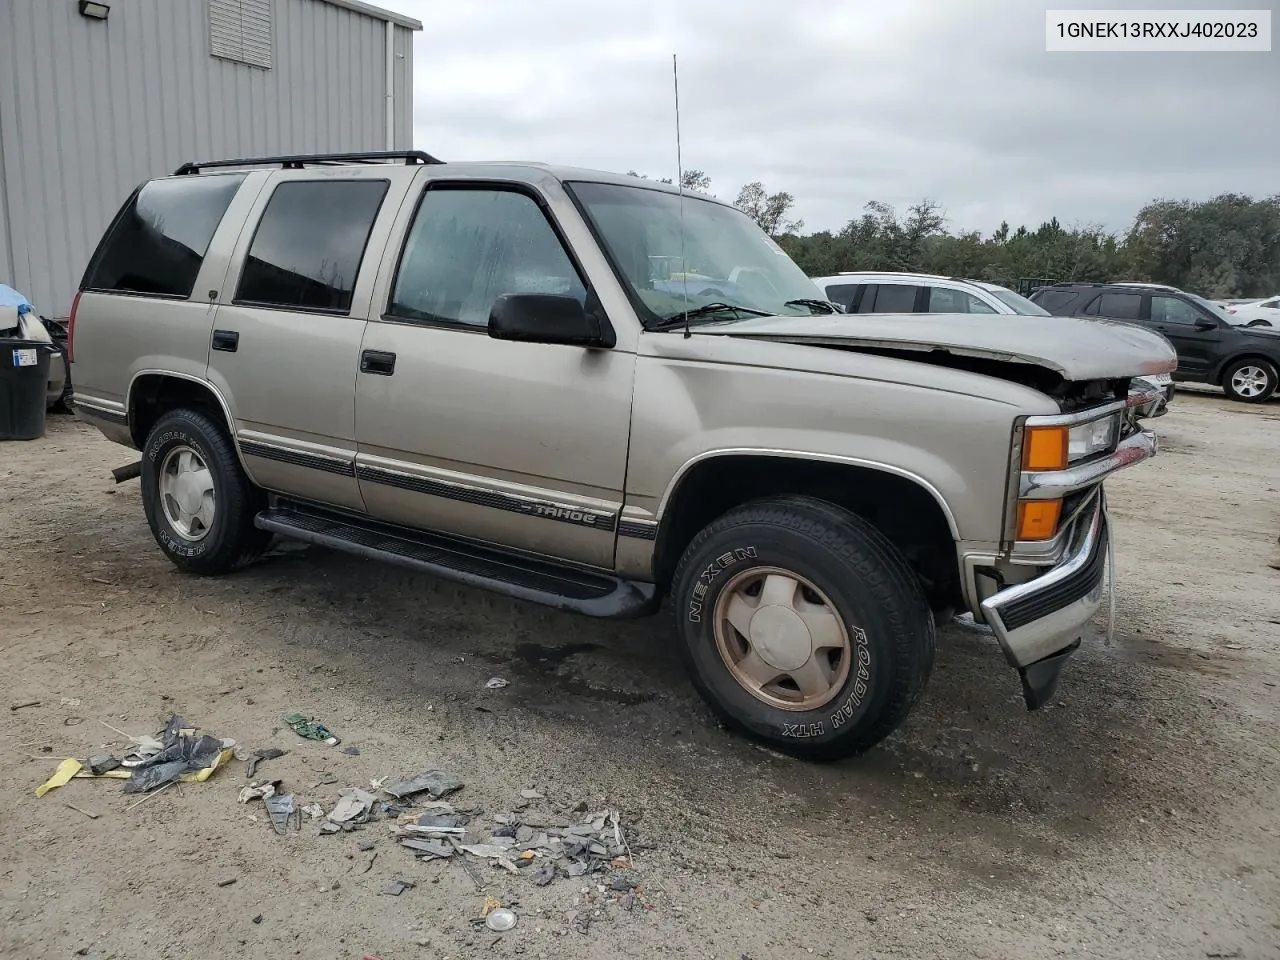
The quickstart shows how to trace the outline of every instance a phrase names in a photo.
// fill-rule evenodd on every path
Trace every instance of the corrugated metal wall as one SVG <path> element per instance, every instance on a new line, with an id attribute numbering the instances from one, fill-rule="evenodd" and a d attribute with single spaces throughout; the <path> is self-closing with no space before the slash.
<path id="1" fill-rule="evenodd" d="M 84 267 L 105 226 L 131 190 L 148 177 L 169 174 L 184 161 L 271 154 L 385 149 L 385 22 L 317 0 L 274 0 L 273 68 L 266 70 L 210 56 L 206 0 L 112 0 L 107 22 L 81 17 L 76 0 L 0 0 L 0 280 L 20 288 L 48 316 L 65 316 Z M 396 26 L 396 147 L 412 146 L 412 32 Z"/>

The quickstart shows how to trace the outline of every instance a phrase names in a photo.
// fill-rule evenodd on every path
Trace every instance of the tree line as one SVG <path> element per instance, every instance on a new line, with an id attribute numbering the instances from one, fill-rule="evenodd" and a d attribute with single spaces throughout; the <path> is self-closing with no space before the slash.
<path id="1" fill-rule="evenodd" d="M 945 211 L 935 200 L 923 199 L 900 212 L 887 203 L 871 201 L 839 230 L 805 233 L 803 221 L 792 218 L 796 198 L 786 191 L 771 192 L 758 180 L 740 188 L 734 203 L 775 239 L 810 277 L 852 270 L 905 271 L 967 277 L 1016 287 L 1020 281 L 1143 281 L 1172 285 L 1212 299 L 1280 295 L 1280 195 L 1259 199 L 1228 193 L 1203 201 L 1155 199 L 1139 210 L 1127 232 L 1118 235 L 1097 226 L 1064 227 L 1056 217 L 1033 228 L 1002 223 L 991 233 L 948 230 Z M 698 169 L 682 173 L 684 189 L 710 194 L 710 177 Z"/>

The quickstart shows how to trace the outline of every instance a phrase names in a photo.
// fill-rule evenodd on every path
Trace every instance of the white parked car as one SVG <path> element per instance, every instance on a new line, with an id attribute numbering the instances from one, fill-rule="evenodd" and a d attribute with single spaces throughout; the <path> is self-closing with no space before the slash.
<path id="1" fill-rule="evenodd" d="M 1016 292 L 1000 285 L 968 279 L 925 274 L 894 272 L 845 272 L 832 276 L 812 278 L 824 298 L 841 306 L 848 313 L 871 314 L 898 313 L 953 313 L 1051 316 L 1049 312 Z M 1142 408 L 1142 414 L 1152 417 L 1163 416 L 1175 390 L 1172 378 L 1168 373 L 1139 378 L 1162 393 L 1161 399 Z"/>
<path id="2" fill-rule="evenodd" d="M 1280 296 L 1264 300 L 1242 301 L 1235 301 L 1223 307 L 1233 325 L 1280 327 Z"/>

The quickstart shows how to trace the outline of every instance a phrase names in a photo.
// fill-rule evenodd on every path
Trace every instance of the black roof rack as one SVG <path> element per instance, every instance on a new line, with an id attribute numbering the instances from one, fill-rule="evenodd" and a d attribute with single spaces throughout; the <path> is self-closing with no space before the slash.
<path id="1" fill-rule="evenodd" d="M 185 163 L 174 172 L 175 176 L 198 174 L 202 169 L 249 166 L 278 165 L 285 169 L 302 169 L 308 165 L 327 165 L 357 163 L 378 163 L 391 160 L 402 160 L 406 165 L 425 164 L 440 164 L 444 162 L 424 151 L 381 151 L 349 153 L 314 154 L 193 162 Z"/>

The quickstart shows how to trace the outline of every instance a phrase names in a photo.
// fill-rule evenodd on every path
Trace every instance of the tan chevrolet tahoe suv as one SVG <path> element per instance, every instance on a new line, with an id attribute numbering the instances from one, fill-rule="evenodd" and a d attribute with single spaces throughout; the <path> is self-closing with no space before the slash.
<path id="1" fill-rule="evenodd" d="M 1151 397 L 1129 391 L 1133 377 L 1172 370 L 1174 351 L 1150 331 L 1093 320 L 1012 316 L 848 316 L 831 305 L 779 247 L 733 206 L 631 177 L 535 164 L 443 163 L 421 153 L 276 158 L 192 164 L 140 186 L 110 225 L 87 269 L 72 314 L 76 411 L 109 438 L 141 451 L 142 502 L 157 543 L 181 570 L 218 575 L 259 553 L 273 535 L 295 538 L 591 616 L 623 618 L 649 614 L 668 600 L 684 660 L 699 691 L 726 721 L 784 750 L 821 760 L 862 752 L 892 732 L 922 694 L 934 660 L 935 619 L 961 609 L 989 626 L 1034 710 L 1052 694 L 1060 669 L 1102 601 L 1109 545 L 1104 478 L 1156 452 L 1134 412 Z"/>

